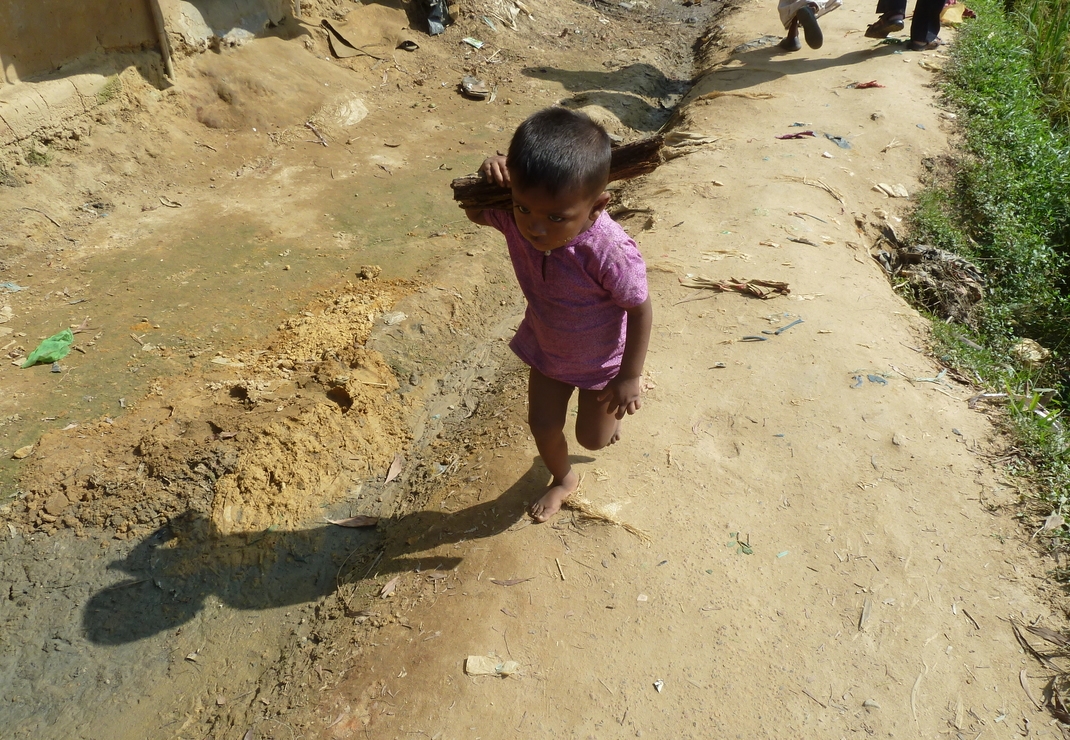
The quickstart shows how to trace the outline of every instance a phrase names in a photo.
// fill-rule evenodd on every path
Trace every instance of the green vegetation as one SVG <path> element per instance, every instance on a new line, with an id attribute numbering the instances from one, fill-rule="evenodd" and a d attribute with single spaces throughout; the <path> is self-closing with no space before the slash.
<path id="1" fill-rule="evenodd" d="M 987 274 L 986 296 L 972 333 L 962 327 L 936 326 L 937 350 L 946 361 L 966 370 L 993 391 L 1008 393 L 1010 414 L 1025 458 L 1022 465 L 1037 478 L 1050 502 L 1070 517 L 1070 438 L 1059 410 L 1070 397 L 1070 3 L 1066 0 L 1026 0 L 1015 13 L 1005 14 L 1002 1 L 974 0 L 978 18 L 963 25 L 954 47 L 944 87 L 945 99 L 958 110 L 963 124 L 964 144 L 962 155 L 939 182 L 920 196 L 911 222 L 915 240 L 957 253 L 976 263 Z M 1033 339 L 1052 352 L 1050 361 L 1029 364 L 1011 350 L 1021 337 Z"/>
<path id="2" fill-rule="evenodd" d="M 53 155 L 45 149 L 41 151 L 31 144 L 28 148 L 24 149 L 24 158 L 27 164 L 31 166 L 48 166 L 53 161 Z"/>
<path id="3" fill-rule="evenodd" d="M 1034 76 L 1043 95 L 1046 110 L 1053 123 L 1065 127 L 1070 125 L 1070 3 L 1065 0 L 1034 0 L 1021 11 L 1030 54 L 1030 61 Z"/>
<path id="4" fill-rule="evenodd" d="M 96 94 L 97 103 L 102 105 L 116 98 L 122 90 L 122 83 L 118 75 L 113 75 L 107 79 L 105 83 Z"/>

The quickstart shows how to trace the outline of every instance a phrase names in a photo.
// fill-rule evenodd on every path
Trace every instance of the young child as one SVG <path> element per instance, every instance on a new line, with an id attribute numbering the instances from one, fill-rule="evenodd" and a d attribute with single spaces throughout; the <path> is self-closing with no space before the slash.
<path id="1" fill-rule="evenodd" d="M 644 263 L 634 241 L 603 211 L 610 197 L 606 190 L 610 165 L 610 139 L 601 127 L 582 114 L 560 108 L 548 108 L 531 116 L 515 131 L 507 155 L 487 158 L 480 169 L 486 178 L 512 190 L 513 211 L 466 210 L 469 219 L 478 224 L 491 226 L 503 232 L 518 281 L 528 303 L 525 317 L 509 347 L 529 366 L 528 422 L 542 459 L 554 478 L 547 492 L 531 506 L 531 516 L 541 523 L 554 515 L 580 482 L 570 465 L 564 429 L 568 403 L 574 390 L 579 387 L 579 404 L 575 432 L 580 445 L 595 451 L 619 440 L 622 418 L 640 409 L 641 378 L 652 321 Z"/>

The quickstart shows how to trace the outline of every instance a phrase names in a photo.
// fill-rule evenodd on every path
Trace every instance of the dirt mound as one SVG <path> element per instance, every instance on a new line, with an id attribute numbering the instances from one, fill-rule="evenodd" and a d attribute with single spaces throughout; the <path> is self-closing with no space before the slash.
<path id="1" fill-rule="evenodd" d="M 323 504 L 346 497 L 376 513 L 371 486 L 360 486 L 359 480 L 384 476 L 392 459 L 409 441 L 396 380 L 380 354 L 364 347 L 374 325 L 413 284 L 370 281 L 326 294 L 305 311 L 283 323 L 267 349 L 214 357 L 205 372 L 181 378 L 117 420 L 105 419 L 82 429 L 73 440 L 64 430 L 42 438 L 22 482 L 25 495 L 12 508 L 12 520 L 26 528 L 50 532 L 61 528 L 106 527 L 118 538 L 132 538 L 189 511 L 205 517 L 221 535 L 293 527 L 314 519 Z"/>

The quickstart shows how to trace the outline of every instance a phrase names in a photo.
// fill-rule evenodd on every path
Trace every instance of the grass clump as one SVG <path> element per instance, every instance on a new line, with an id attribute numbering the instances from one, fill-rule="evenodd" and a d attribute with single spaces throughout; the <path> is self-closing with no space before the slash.
<path id="1" fill-rule="evenodd" d="M 1022 465 L 1042 484 L 1047 500 L 1070 515 L 1070 442 L 1060 410 L 1070 395 L 1070 130 L 1068 74 L 1070 67 L 1070 4 L 1067 0 L 1026 0 L 1017 11 L 1005 13 L 1002 1 L 974 0 L 978 18 L 964 25 L 953 47 L 944 88 L 945 98 L 960 112 L 965 146 L 944 180 L 920 194 L 911 221 L 914 239 L 956 253 L 977 264 L 986 274 L 986 296 L 973 330 L 936 323 L 933 337 L 942 359 L 968 371 L 991 390 L 1007 393 L 1010 418 L 1024 456 Z M 1021 337 L 1033 339 L 1052 352 L 1050 361 L 1028 363 L 1016 355 L 1015 345 Z"/>
<path id="2" fill-rule="evenodd" d="M 113 75 L 106 80 L 105 83 L 96 94 L 96 99 L 99 105 L 103 105 L 108 102 L 116 98 L 122 90 L 122 83 L 118 75 Z"/>
<path id="3" fill-rule="evenodd" d="M 40 150 L 32 145 L 25 149 L 23 155 L 27 164 L 31 166 L 49 166 L 53 160 L 53 155 L 46 149 Z"/>
<path id="4" fill-rule="evenodd" d="M 1028 40 L 1031 66 L 1037 83 L 1044 98 L 1045 107 L 1052 122 L 1063 127 L 1070 126 L 1070 3 L 1065 0 L 1032 0 L 1018 11 Z"/>

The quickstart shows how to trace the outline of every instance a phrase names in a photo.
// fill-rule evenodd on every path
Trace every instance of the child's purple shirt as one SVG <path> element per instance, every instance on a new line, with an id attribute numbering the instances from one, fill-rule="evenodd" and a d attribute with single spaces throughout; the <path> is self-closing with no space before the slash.
<path id="1" fill-rule="evenodd" d="M 645 264 L 634 241 L 603 211 L 593 225 L 564 246 L 546 253 L 536 248 L 521 235 L 511 211 L 487 210 L 484 214 L 488 222 L 504 234 L 517 278 L 528 304 L 525 317 L 509 346 L 522 360 L 548 377 L 584 389 L 601 390 L 619 371 L 626 340 L 627 310 L 638 306 L 648 298 Z"/>

